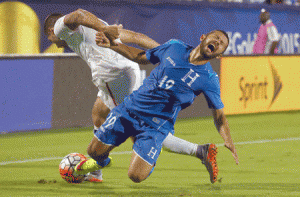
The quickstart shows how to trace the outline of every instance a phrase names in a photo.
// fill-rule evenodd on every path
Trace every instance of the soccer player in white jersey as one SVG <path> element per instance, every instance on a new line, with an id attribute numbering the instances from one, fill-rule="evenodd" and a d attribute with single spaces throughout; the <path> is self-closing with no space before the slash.
<path id="1" fill-rule="evenodd" d="M 99 91 L 92 110 L 92 118 L 96 132 L 104 122 L 107 116 L 112 109 L 123 102 L 125 97 L 138 88 L 140 84 L 140 70 L 138 64 L 129 60 L 111 49 L 97 46 L 95 40 L 95 35 L 97 31 L 101 31 L 105 33 L 110 40 L 114 40 L 119 36 L 116 42 L 133 43 L 147 49 L 153 48 L 160 45 L 156 42 L 143 34 L 123 29 L 116 25 L 110 26 L 104 21 L 98 18 L 93 14 L 85 10 L 79 9 L 64 16 L 60 14 L 52 14 L 46 18 L 44 26 L 44 31 L 50 41 L 60 47 L 68 46 L 83 59 L 87 63 L 91 70 L 93 83 L 98 87 Z M 165 149 L 172 152 L 194 156 L 201 159 L 201 150 L 198 145 L 173 136 L 170 132 L 163 144 Z M 102 178 L 101 169 L 87 176 L 87 180 L 94 182 L 102 182 Z"/>

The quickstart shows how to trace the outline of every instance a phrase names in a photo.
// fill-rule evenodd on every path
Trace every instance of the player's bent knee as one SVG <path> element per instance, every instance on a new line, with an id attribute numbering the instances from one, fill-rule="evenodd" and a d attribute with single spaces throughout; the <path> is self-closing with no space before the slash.
<path id="1" fill-rule="evenodd" d="M 140 174 L 128 172 L 128 176 L 132 181 L 136 183 L 140 183 L 141 182 L 147 178 L 147 176 L 145 177 L 140 175 Z"/>
<path id="2" fill-rule="evenodd" d="M 139 183 L 146 179 L 151 173 L 153 169 L 153 165 L 150 164 L 146 161 L 134 151 L 132 154 L 131 162 L 128 171 L 128 175 L 131 180 L 136 183 Z"/>

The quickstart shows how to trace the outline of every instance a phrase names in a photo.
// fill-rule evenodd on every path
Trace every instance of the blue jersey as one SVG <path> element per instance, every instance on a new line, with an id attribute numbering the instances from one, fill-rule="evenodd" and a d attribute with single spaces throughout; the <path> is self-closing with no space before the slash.
<path id="1" fill-rule="evenodd" d="M 153 64 L 160 63 L 144 81 L 142 86 L 125 99 L 124 103 L 127 109 L 138 116 L 144 121 L 156 129 L 162 132 L 174 132 L 174 125 L 177 117 L 180 110 L 184 109 L 192 104 L 196 96 L 203 93 L 208 103 L 209 108 L 220 109 L 224 107 L 220 97 L 220 87 L 218 75 L 213 70 L 209 62 L 203 65 L 196 65 L 189 63 L 189 57 L 190 53 L 194 48 L 186 44 L 179 40 L 171 40 L 166 43 L 153 49 L 146 51 L 147 59 Z"/>

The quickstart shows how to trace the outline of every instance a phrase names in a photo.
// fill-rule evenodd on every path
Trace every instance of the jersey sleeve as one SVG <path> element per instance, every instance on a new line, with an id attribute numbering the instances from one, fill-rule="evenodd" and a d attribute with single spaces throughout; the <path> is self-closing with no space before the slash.
<path id="1" fill-rule="evenodd" d="M 56 21 L 56 22 L 54 26 L 54 34 L 62 40 L 64 40 L 68 38 L 73 31 L 67 27 L 64 23 L 64 20 L 65 16 L 64 16 L 60 18 Z"/>
<path id="2" fill-rule="evenodd" d="M 221 99 L 220 86 L 218 77 L 216 77 L 212 82 L 211 84 L 208 84 L 208 88 L 205 90 L 203 92 L 208 104 L 208 107 L 211 109 L 220 109 L 224 108 L 224 105 Z"/>
<path id="3" fill-rule="evenodd" d="M 207 91 L 203 93 L 205 94 L 204 95 L 207 101 L 208 105 L 209 108 L 212 109 L 220 109 L 224 108 L 224 105 L 221 99 L 220 94 L 214 93 L 216 92 Z"/>
<path id="4" fill-rule="evenodd" d="M 177 41 L 175 40 L 171 40 L 165 43 L 164 44 L 152 49 L 146 51 L 146 56 L 149 61 L 153 64 L 157 64 L 157 63 L 161 62 L 161 60 L 164 54 L 169 47 L 175 42 Z"/>

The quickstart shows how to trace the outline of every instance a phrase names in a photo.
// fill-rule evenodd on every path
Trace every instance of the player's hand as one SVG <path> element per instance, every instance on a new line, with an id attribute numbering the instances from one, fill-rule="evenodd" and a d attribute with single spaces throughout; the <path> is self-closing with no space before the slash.
<path id="1" fill-rule="evenodd" d="M 123 30 L 123 26 L 121 25 L 109 25 L 111 26 L 106 26 L 104 30 L 103 31 L 105 35 L 110 41 L 112 45 L 116 45 L 118 44 L 114 41 L 118 38 L 119 38 L 120 32 L 122 28 Z"/>
<path id="2" fill-rule="evenodd" d="M 97 32 L 96 34 L 96 38 L 95 40 L 97 45 L 101 47 L 104 47 L 109 48 L 111 45 L 111 43 L 109 39 L 105 36 L 104 32 Z"/>
<path id="3" fill-rule="evenodd" d="M 233 143 L 231 142 L 232 143 L 226 142 L 224 144 L 226 148 L 227 148 L 231 151 L 237 165 L 239 164 L 239 162 L 237 152 Z"/>

